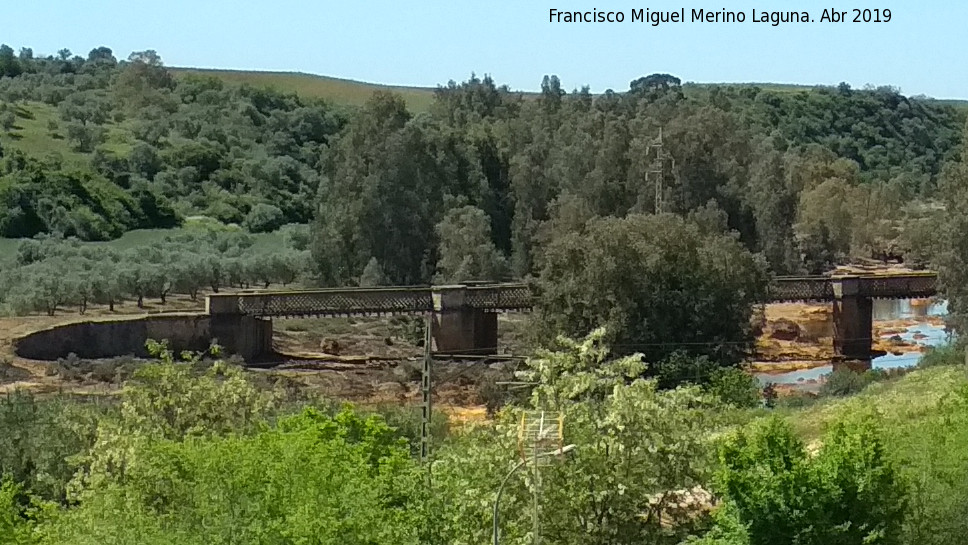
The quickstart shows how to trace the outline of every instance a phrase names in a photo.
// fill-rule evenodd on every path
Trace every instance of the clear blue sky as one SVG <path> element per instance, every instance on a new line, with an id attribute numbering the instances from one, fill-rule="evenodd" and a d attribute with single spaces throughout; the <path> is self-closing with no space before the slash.
<path id="1" fill-rule="evenodd" d="M 105 0 L 98 2 L 79 0 L 12 0 L 4 4 L 0 40 L 16 48 L 28 46 L 45 55 L 66 47 L 81 55 L 102 44 L 112 48 L 120 59 L 135 50 L 155 49 L 169 66 L 296 71 L 390 84 L 429 86 L 465 78 L 473 71 L 520 90 L 537 90 L 543 74 L 558 74 L 567 90 L 587 84 L 596 92 L 627 89 L 630 79 L 662 71 L 695 82 L 775 82 L 808 84 L 895 85 L 906 94 L 924 94 L 940 98 L 968 98 L 968 73 L 964 53 L 968 48 L 968 1 L 865 0 L 852 2 L 804 0 L 767 1 L 725 0 L 711 4 L 598 0 L 496 0 L 484 1 L 450 0 L 413 2 L 362 0 L 230 0 Z M 751 23 L 750 11 L 806 10 L 818 19 L 826 6 L 848 11 L 853 7 L 888 8 L 893 12 L 891 23 L 794 24 L 774 26 Z M 747 13 L 746 24 L 684 23 L 653 26 L 629 21 L 633 9 L 669 10 L 683 8 L 730 9 Z M 549 24 L 549 8 L 564 10 L 621 10 L 627 15 L 624 24 Z"/>

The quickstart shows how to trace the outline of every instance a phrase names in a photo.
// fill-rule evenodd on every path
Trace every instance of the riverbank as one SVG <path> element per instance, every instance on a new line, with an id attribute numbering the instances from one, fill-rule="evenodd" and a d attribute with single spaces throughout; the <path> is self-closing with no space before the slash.
<path id="1" fill-rule="evenodd" d="M 757 341 L 757 355 L 750 368 L 763 384 L 770 383 L 780 385 L 782 389 L 818 389 L 824 375 L 832 372 L 834 359 L 832 310 L 829 304 L 784 303 L 767 306 L 761 320 L 761 334 Z M 886 369 L 914 366 L 928 347 L 941 345 L 949 339 L 943 318 L 947 313 L 947 302 L 929 299 L 910 300 L 874 300 L 873 348 L 878 355 L 872 362 L 872 369 Z"/>

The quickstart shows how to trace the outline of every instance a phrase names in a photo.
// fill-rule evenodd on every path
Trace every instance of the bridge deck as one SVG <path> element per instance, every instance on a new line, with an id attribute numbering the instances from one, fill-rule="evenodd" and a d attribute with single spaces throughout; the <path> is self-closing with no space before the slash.
<path id="1" fill-rule="evenodd" d="M 530 311 L 532 307 L 532 296 L 527 284 L 494 284 L 458 288 L 448 287 L 424 287 L 344 288 L 309 290 L 261 291 L 254 293 L 221 294 L 209 296 L 209 312 L 268 317 L 390 315 L 424 314 L 440 309 L 440 301 L 435 301 L 435 294 L 460 291 L 459 307 L 479 309 L 488 312 Z"/>
<path id="2" fill-rule="evenodd" d="M 857 296 L 882 299 L 927 298 L 937 294 L 937 275 L 933 272 L 884 275 L 857 276 Z M 838 277 L 777 277 L 770 284 L 768 294 L 768 302 L 831 301 L 835 298 L 834 280 Z"/>
<path id="3" fill-rule="evenodd" d="M 492 312 L 531 311 L 534 297 L 526 284 L 488 284 L 462 286 L 362 288 L 347 288 L 294 291 L 261 291 L 254 293 L 216 294 L 208 298 L 209 312 L 266 317 L 382 315 L 422 314 L 441 309 L 442 304 L 449 308 L 469 308 Z M 933 273 L 905 273 L 907 274 L 848 277 L 855 279 L 854 288 L 858 296 L 874 298 L 921 298 L 934 296 L 937 292 L 937 276 Z M 836 277 L 777 277 L 771 283 L 768 290 L 767 302 L 817 302 L 832 301 L 835 297 Z"/>

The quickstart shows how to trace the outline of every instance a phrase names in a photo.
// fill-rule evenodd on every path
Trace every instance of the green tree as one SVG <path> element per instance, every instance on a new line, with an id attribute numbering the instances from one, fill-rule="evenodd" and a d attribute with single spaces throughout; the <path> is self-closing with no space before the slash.
<path id="1" fill-rule="evenodd" d="M 120 286 L 124 293 L 135 296 L 138 308 L 144 308 L 144 299 L 155 294 L 154 288 L 157 284 L 157 279 L 160 275 L 152 266 L 137 262 L 128 262 L 122 265 L 118 273 Z"/>
<path id="2" fill-rule="evenodd" d="M 8 133 L 11 133 L 15 125 L 16 121 L 16 117 L 15 113 L 11 110 L 6 110 L 1 112 L 0 113 L 0 128 L 1 128 Z"/>
<path id="3" fill-rule="evenodd" d="M 960 332 L 968 331 L 968 239 L 965 235 L 968 231 L 968 217 L 963 213 L 968 205 L 968 157 L 963 156 L 961 161 L 947 165 L 942 177 L 940 192 L 944 203 L 944 212 L 939 247 L 939 254 L 936 258 L 939 269 L 939 281 L 948 300 L 951 315 L 949 319 L 956 329 Z"/>
<path id="4" fill-rule="evenodd" d="M 206 278 L 198 272 L 203 269 L 204 265 L 203 259 L 197 254 L 186 252 L 182 253 L 175 253 L 167 268 L 167 272 L 173 292 L 188 294 L 192 301 L 197 300 L 200 289 L 206 285 Z"/>
<path id="5" fill-rule="evenodd" d="M 334 149 L 330 165 L 319 189 L 320 206 L 314 226 L 313 257 L 320 267 L 319 277 L 328 284 L 344 284 L 356 280 L 371 257 L 377 257 L 391 283 L 399 284 L 427 283 L 432 277 L 436 246 L 433 227 L 443 218 L 445 195 L 465 195 L 472 203 L 482 199 L 482 171 L 469 161 L 461 142 L 426 117 L 411 119 L 405 103 L 399 96 L 376 92 L 347 127 Z"/>
<path id="6" fill-rule="evenodd" d="M 114 57 L 113 52 L 110 48 L 103 46 L 90 50 L 88 57 L 88 62 L 101 63 L 113 66 L 117 63 L 117 59 Z"/>
<path id="7" fill-rule="evenodd" d="M 96 125 L 86 125 L 82 123 L 74 121 L 70 121 L 66 125 L 67 136 L 72 146 L 76 151 L 85 152 L 92 152 L 96 146 L 104 142 L 106 136 L 106 132 L 104 128 Z"/>
<path id="8" fill-rule="evenodd" d="M 108 262 L 97 265 L 91 278 L 92 299 L 95 303 L 108 305 L 109 311 L 113 312 L 117 303 L 122 299 L 124 294 L 123 287 L 121 282 L 122 278 L 117 269 L 117 263 Z"/>
<path id="9" fill-rule="evenodd" d="M 646 96 L 649 100 L 655 100 L 664 94 L 670 92 L 675 92 L 681 94 L 681 79 L 667 74 L 651 74 L 651 75 L 638 78 L 630 83 L 630 94 Z"/>
<path id="10" fill-rule="evenodd" d="M 138 142 L 133 148 L 128 158 L 131 171 L 140 175 L 148 180 L 152 180 L 156 174 L 162 170 L 163 163 L 157 149 L 150 144 L 143 142 Z"/>
<path id="11" fill-rule="evenodd" d="M 173 106 L 169 93 L 175 86 L 174 78 L 164 67 L 160 56 L 153 50 L 132 52 L 121 70 L 113 89 L 116 96 L 127 109 L 132 112 L 137 112 L 141 109 L 156 107 L 162 110 L 170 110 Z"/>
<path id="12" fill-rule="evenodd" d="M 621 543 L 676 543 L 696 528 L 696 504 L 679 508 L 692 493 L 703 494 L 696 486 L 705 481 L 711 448 L 710 433 L 715 425 L 711 399 L 695 388 L 659 391 L 654 381 L 639 379 L 644 365 L 640 355 L 611 359 L 602 329 L 579 341 L 562 338 L 556 349 L 542 351 L 528 360 L 518 379 L 534 384 L 530 408 L 562 415 L 564 442 L 578 445 L 567 457 L 542 466 L 540 479 L 541 541 L 565 545 Z M 449 500 L 441 508 L 441 519 L 454 521 L 453 535 L 441 537 L 443 542 L 464 544 L 486 542 L 492 494 L 506 473 L 518 460 L 508 454 L 515 451 L 520 413 L 506 408 L 493 430 L 480 430 L 442 448 L 434 464 L 434 487 Z M 501 502 L 501 529 L 504 542 L 524 542 L 529 540 L 532 524 L 530 510 L 535 481 L 529 468 L 523 468 L 508 484 Z"/>
<path id="13" fill-rule="evenodd" d="M 738 363 L 752 346 L 753 337 L 750 322 L 754 305 L 763 299 L 766 282 L 765 266 L 732 237 L 725 235 L 702 235 L 697 226 L 677 216 L 667 214 L 654 216 L 632 215 L 625 218 L 599 218 L 588 222 L 584 230 L 559 234 L 548 246 L 542 258 L 538 323 L 547 329 L 573 335 L 589 331 L 603 323 L 608 328 L 610 341 L 618 353 L 643 352 L 648 362 L 660 362 L 679 350 L 690 356 L 707 356 L 715 363 L 725 365 Z"/>
<path id="14" fill-rule="evenodd" d="M 506 260 L 492 241 L 490 220 L 484 211 L 473 206 L 450 209 L 435 229 L 440 242 L 436 281 L 441 282 L 456 282 L 472 280 L 501 280 L 507 270 Z"/>
<path id="15" fill-rule="evenodd" d="M 243 226 L 251 232 L 255 233 L 268 232 L 274 231 L 283 225 L 286 220 L 282 210 L 274 205 L 263 203 L 259 203 L 254 206 L 246 216 L 243 222 Z"/>
<path id="16" fill-rule="evenodd" d="M 359 284 L 362 287 L 371 287 L 382 286 L 387 284 L 386 276 L 378 260 L 374 257 L 369 260 L 360 277 Z"/>
<path id="17" fill-rule="evenodd" d="M 777 144 L 770 145 L 763 143 L 751 168 L 749 195 L 755 223 L 758 243 L 772 270 L 778 274 L 793 274 L 800 271 L 801 261 L 795 238 L 793 225 L 796 219 L 799 190 L 787 174 L 788 162 L 779 150 L 774 149 Z"/>
<path id="18" fill-rule="evenodd" d="M 0 44 L 0 77 L 15 77 L 21 74 L 23 69 L 20 62 L 17 58 L 13 49 L 5 44 Z"/>

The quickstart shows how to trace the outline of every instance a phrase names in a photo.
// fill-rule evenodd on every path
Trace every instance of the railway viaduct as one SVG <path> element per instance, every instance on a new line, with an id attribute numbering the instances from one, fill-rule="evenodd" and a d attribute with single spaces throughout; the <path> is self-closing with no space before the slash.
<path id="1" fill-rule="evenodd" d="M 532 292 L 526 284 L 468 284 L 447 286 L 332 289 L 298 291 L 263 291 L 251 293 L 215 294 L 206 297 L 206 311 L 211 319 L 211 332 L 223 346 L 247 359 L 254 359 L 272 353 L 272 319 L 291 317 L 377 316 L 388 315 L 430 315 L 432 319 L 432 335 L 436 352 L 444 354 L 494 354 L 497 349 L 497 314 L 504 312 L 530 312 L 534 304 Z M 892 299 L 924 298 L 937 295 L 937 278 L 934 272 L 880 275 L 863 275 L 776 277 L 770 283 L 766 302 L 830 302 L 833 306 L 835 354 L 847 360 L 870 360 L 872 343 L 872 301 L 877 298 Z"/>

